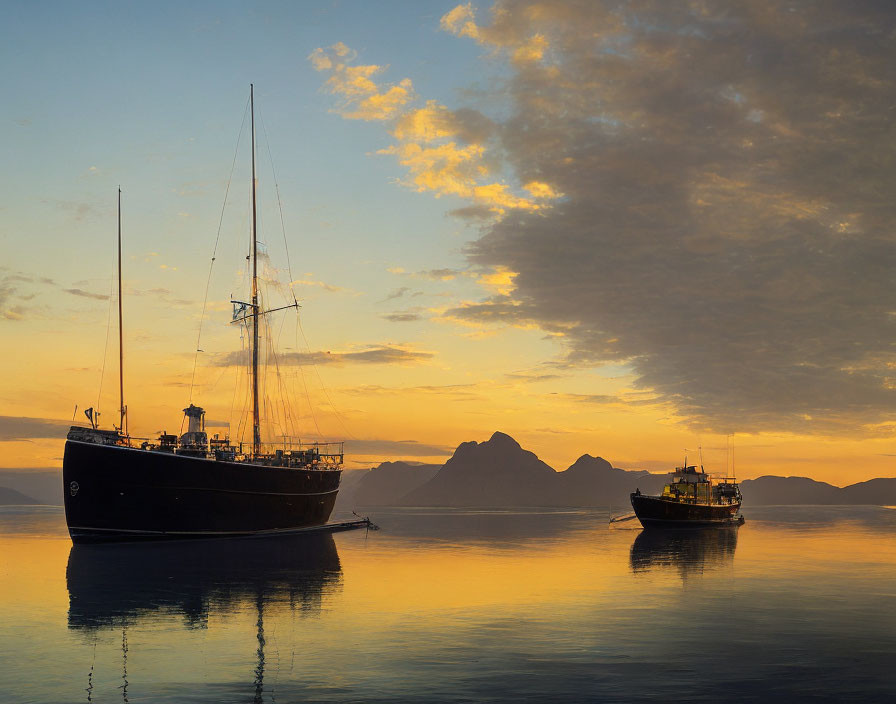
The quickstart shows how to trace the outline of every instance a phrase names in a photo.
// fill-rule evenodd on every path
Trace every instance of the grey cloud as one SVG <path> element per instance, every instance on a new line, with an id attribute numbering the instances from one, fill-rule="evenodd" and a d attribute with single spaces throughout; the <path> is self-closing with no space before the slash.
<path id="1" fill-rule="evenodd" d="M 496 126 L 494 122 L 479 111 L 467 108 L 462 108 L 457 110 L 449 111 L 446 119 L 447 127 L 452 130 L 460 141 L 470 144 L 477 144 L 482 143 L 489 139 L 496 131 Z"/>
<path id="2" fill-rule="evenodd" d="M 429 457 L 451 455 L 453 448 L 442 446 L 425 444 L 410 440 L 397 441 L 373 439 L 354 439 L 345 441 L 345 449 L 347 453 L 366 455 L 411 456 Z"/>
<path id="3" fill-rule="evenodd" d="M 0 280 L 0 317 L 11 320 L 15 320 L 21 317 L 21 310 L 15 310 L 22 307 L 10 305 L 16 292 L 16 288 L 6 283 L 6 280 Z"/>
<path id="4" fill-rule="evenodd" d="M 356 352 L 339 353 L 338 357 L 341 361 L 380 364 L 401 364 L 425 361 L 433 357 L 433 353 L 410 350 L 389 346 L 382 346 Z"/>
<path id="5" fill-rule="evenodd" d="M 54 280 L 44 277 L 36 277 L 20 272 L 12 272 L 3 275 L 0 279 L 0 319 L 12 321 L 22 320 L 31 309 L 20 304 L 33 299 L 38 295 L 33 292 L 26 293 L 21 291 L 19 284 L 44 284 L 55 285 Z M 2 267 L 0 270 L 10 272 L 7 267 Z"/>
<path id="6" fill-rule="evenodd" d="M 565 333 L 568 365 L 629 364 L 637 377 L 636 387 L 652 390 L 696 426 L 720 432 L 768 430 L 826 434 L 891 431 L 870 426 L 894 420 L 896 291 L 894 119 L 896 99 L 896 5 L 878 2 L 765 1 L 676 3 L 642 0 L 627 2 L 533 2 L 500 2 L 484 35 L 521 43 L 539 31 L 549 42 L 545 62 L 516 63 L 510 84 L 512 112 L 497 128 L 504 157 L 522 181 L 541 180 L 566 195 L 546 212 L 510 212 L 468 248 L 472 265 L 505 267 L 518 273 L 513 299 L 497 298 L 447 311 L 449 317 L 492 322 L 530 321 Z"/>
<path id="7" fill-rule="evenodd" d="M 450 318 L 472 323 L 497 323 L 518 324 L 530 322 L 537 316 L 537 310 L 529 305 L 523 304 L 509 296 L 499 296 L 492 297 L 477 303 L 466 303 L 460 306 L 448 309 L 443 313 L 443 317 Z"/>
<path id="8" fill-rule="evenodd" d="M 65 421 L 41 418 L 5 416 L 0 416 L 0 441 L 53 438 L 64 438 L 70 426 L 69 422 Z"/>
<path id="9" fill-rule="evenodd" d="M 472 220 L 491 220 L 495 218 L 495 213 L 489 206 L 483 205 L 474 205 L 453 209 L 448 212 L 449 214 L 463 219 Z"/>
<path id="10" fill-rule="evenodd" d="M 414 275 L 424 278 L 436 280 L 440 280 L 457 277 L 463 273 L 459 270 L 448 268 L 437 268 L 418 272 Z"/>
<path id="11" fill-rule="evenodd" d="M 131 288 L 127 291 L 127 295 L 140 296 L 153 296 L 168 304 L 179 307 L 188 307 L 195 304 L 195 301 L 184 299 L 172 298 L 173 292 L 169 289 L 159 287 L 145 290 Z"/>
<path id="12" fill-rule="evenodd" d="M 332 352 L 324 351 L 280 353 L 277 357 L 278 363 L 282 365 L 296 365 L 300 366 L 351 363 L 374 364 L 409 364 L 427 361 L 433 357 L 433 353 L 407 349 L 391 345 L 380 345 L 357 351 L 347 352 Z M 219 357 L 214 363 L 218 366 L 240 366 L 247 363 L 248 358 L 245 352 L 233 351 Z"/>
<path id="13" fill-rule="evenodd" d="M 621 403 L 624 401 L 619 397 L 611 395 L 597 394 L 555 394 L 553 395 L 561 396 L 566 399 L 578 402 L 599 405 L 608 405 Z"/>
<path id="14" fill-rule="evenodd" d="M 384 319 L 391 322 L 410 322 L 419 320 L 423 317 L 420 314 L 412 312 L 399 312 L 395 313 L 380 316 Z"/>
<path id="15" fill-rule="evenodd" d="M 505 377 L 509 379 L 531 383 L 553 380 L 563 378 L 562 375 L 550 373 L 513 372 L 505 374 Z"/>
<path id="16" fill-rule="evenodd" d="M 36 298 L 39 293 L 34 292 L 33 287 L 48 286 L 60 286 L 52 278 L 33 275 L 18 271 L 12 271 L 6 267 L 0 267 L 0 270 L 10 272 L 0 277 L 0 319 L 15 321 L 24 319 L 29 312 L 33 312 L 34 308 L 21 305 L 22 302 L 30 301 Z M 63 289 L 62 290 L 73 295 L 102 300 L 107 300 L 108 296 L 89 292 L 79 288 Z M 21 284 L 31 284 L 31 292 L 26 292 L 22 290 Z"/>
<path id="17" fill-rule="evenodd" d="M 404 395 L 414 393 L 436 395 L 454 398 L 456 400 L 473 400 L 481 397 L 474 393 L 476 389 L 476 384 L 455 384 L 451 385 L 427 385 L 412 387 L 385 387 L 378 385 L 366 385 L 358 387 L 341 389 L 345 393 L 364 395 Z"/>
<path id="18" fill-rule="evenodd" d="M 63 289 L 63 291 L 72 295 L 98 300 L 109 300 L 109 294 L 100 294 L 94 293 L 78 288 L 71 288 L 69 289 Z"/>
<path id="19" fill-rule="evenodd" d="M 403 296 L 411 291 L 410 287 L 403 286 L 405 287 L 400 287 L 394 290 L 387 295 L 386 298 L 381 301 L 381 303 L 403 297 Z"/>

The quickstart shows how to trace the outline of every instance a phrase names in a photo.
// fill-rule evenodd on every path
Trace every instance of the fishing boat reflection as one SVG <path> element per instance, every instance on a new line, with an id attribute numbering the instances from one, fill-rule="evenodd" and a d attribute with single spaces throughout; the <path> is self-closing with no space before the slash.
<path id="1" fill-rule="evenodd" d="M 210 609 L 227 614 L 246 604 L 265 603 L 285 604 L 304 611 L 318 611 L 325 595 L 334 591 L 341 583 L 341 567 L 335 543 L 331 534 L 312 534 L 253 539 L 157 542 L 146 544 L 74 545 L 70 552 L 66 575 L 70 601 L 68 624 L 70 629 L 87 629 L 126 625 L 161 612 L 182 614 L 186 627 L 205 627 Z"/>
<path id="2" fill-rule="evenodd" d="M 640 572 L 652 569 L 670 567 L 679 569 L 683 577 L 689 574 L 702 572 L 708 568 L 716 568 L 732 562 L 737 544 L 738 525 L 729 527 L 688 530 L 679 530 L 656 528 L 643 529 L 636 537 L 631 547 L 630 556 L 630 564 L 633 572 Z"/>

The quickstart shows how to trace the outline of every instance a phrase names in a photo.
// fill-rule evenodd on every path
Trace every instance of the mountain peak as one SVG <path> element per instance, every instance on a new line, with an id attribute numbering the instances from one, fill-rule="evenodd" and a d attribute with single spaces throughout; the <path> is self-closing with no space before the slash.
<path id="1" fill-rule="evenodd" d="M 566 471 L 574 473 L 582 471 L 609 470 L 613 469 L 611 463 L 600 457 L 596 457 L 586 453 L 577 459 Z"/>
<path id="2" fill-rule="evenodd" d="M 517 448 L 521 448 L 518 442 L 508 435 L 499 431 L 495 431 L 488 442 L 495 445 Z"/>

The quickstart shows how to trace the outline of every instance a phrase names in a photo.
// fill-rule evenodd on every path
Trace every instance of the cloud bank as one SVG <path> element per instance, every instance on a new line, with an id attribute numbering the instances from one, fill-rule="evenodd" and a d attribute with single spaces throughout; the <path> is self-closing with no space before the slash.
<path id="1" fill-rule="evenodd" d="M 485 299 L 456 306 L 446 314 L 464 323 L 536 325 L 563 338 L 567 351 L 559 366 L 628 365 L 639 387 L 697 427 L 718 432 L 892 433 L 896 403 L 896 293 L 894 243 L 896 164 L 896 7 L 887 2 L 745 1 L 671 3 L 657 0 L 502 0 L 487 9 L 461 4 L 442 17 L 441 29 L 488 49 L 482 60 L 503 62 L 511 74 L 506 84 L 507 116 L 496 122 L 471 108 L 453 109 L 434 103 L 394 112 L 389 125 L 396 144 L 387 150 L 408 168 L 407 184 L 417 190 L 461 196 L 471 202 L 459 215 L 491 216 L 467 251 L 471 265 L 508 273 L 509 285 Z M 514 173 L 519 189 L 491 179 L 501 165 Z"/>
<path id="2" fill-rule="evenodd" d="M 896 117 L 896 7 L 881 2 L 633 2 L 499 2 L 481 25 L 470 5 L 461 6 L 442 21 L 450 31 L 489 46 L 510 59 L 512 116 L 497 128 L 502 149 L 521 178 L 549 182 L 566 196 L 549 211 L 511 211 L 469 248 L 471 262 L 515 271 L 512 299 L 487 300 L 453 314 L 488 321 L 515 318 L 565 332 L 568 365 L 630 364 L 640 388 L 650 389 L 698 426 L 718 431 L 890 432 L 896 393 L 894 246 L 896 162 L 893 122 Z M 536 60 L 521 58 L 538 36 L 542 51 Z"/>

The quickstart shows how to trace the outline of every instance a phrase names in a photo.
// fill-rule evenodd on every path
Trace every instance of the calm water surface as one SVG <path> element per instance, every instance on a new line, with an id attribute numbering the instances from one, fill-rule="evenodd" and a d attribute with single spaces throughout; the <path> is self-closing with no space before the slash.
<path id="1" fill-rule="evenodd" d="M 896 510 L 873 507 L 751 507 L 741 528 L 666 534 L 641 531 L 633 522 L 608 528 L 606 511 L 552 511 L 372 510 L 383 530 L 322 536 L 141 545 L 71 546 L 60 508 L 0 508 L 0 702 L 148 702 L 767 701 L 896 701 Z"/>

